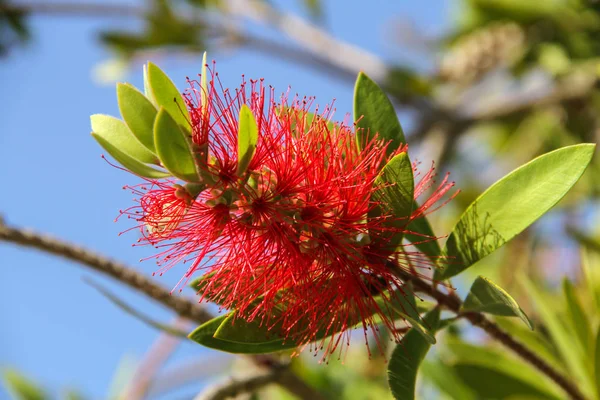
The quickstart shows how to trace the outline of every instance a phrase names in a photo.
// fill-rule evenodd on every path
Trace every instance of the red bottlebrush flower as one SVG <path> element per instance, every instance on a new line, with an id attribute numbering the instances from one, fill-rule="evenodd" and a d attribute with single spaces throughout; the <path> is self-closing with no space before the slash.
<path id="1" fill-rule="evenodd" d="M 140 205 L 124 212 L 140 221 L 144 242 L 162 249 L 157 258 L 162 271 L 180 262 L 191 263 L 184 277 L 185 282 L 196 273 L 206 273 L 201 290 L 202 297 L 216 302 L 247 321 L 257 320 L 302 347 L 325 335 L 315 346 L 327 355 L 348 342 L 351 328 L 357 324 L 380 340 L 377 325 L 382 324 L 396 339 L 400 339 L 395 320 L 388 312 L 403 283 L 389 267 L 390 260 L 402 268 L 416 268 L 431 263 L 419 252 L 398 251 L 391 254 L 385 240 L 369 240 L 408 232 L 406 226 L 432 209 L 453 185 L 445 179 L 429 199 L 409 216 L 384 215 L 374 218 L 367 217 L 374 207 L 373 194 L 382 187 L 375 181 L 388 158 L 407 150 L 405 146 L 386 156 L 387 143 L 375 139 L 358 147 L 353 126 L 330 123 L 332 111 L 329 107 L 320 116 L 308 113 L 313 103 L 311 98 L 275 101 L 272 88 L 268 92 L 261 81 L 244 82 L 234 93 L 222 88 L 217 73 L 213 72 L 206 90 L 190 80 L 191 88 L 185 96 L 191 117 L 192 139 L 197 148 L 203 184 L 199 189 L 179 185 L 171 181 L 150 181 L 151 187 L 134 187 L 134 192 L 140 196 Z M 254 155 L 246 171 L 239 175 L 237 169 L 238 116 L 242 105 L 248 106 L 257 122 L 259 137 Z M 415 187 L 415 198 L 432 186 L 433 174 L 430 170 Z M 375 295 L 382 296 L 385 307 L 376 302 Z"/>

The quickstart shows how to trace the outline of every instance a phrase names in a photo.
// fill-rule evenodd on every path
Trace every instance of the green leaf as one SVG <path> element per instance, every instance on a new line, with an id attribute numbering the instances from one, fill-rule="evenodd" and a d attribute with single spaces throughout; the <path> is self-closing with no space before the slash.
<path id="1" fill-rule="evenodd" d="M 354 96 L 354 118 L 358 128 L 362 128 L 357 131 L 357 143 L 360 149 L 364 143 L 368 143 L 377 133 L 380 140 L 391 141 L 387 149 L 388 156 L 393 152 L 401 145 L 406 142 L 403 131 L 397 117 L 396 111 L 387 96 L 378 85 L 365 74 L 360 71 L 355 85 Z"/>
<path id="2" fill-rule="evenodd" d="M 146 97 L 150 100 L 152 104 L 156 106 L 156 101 L 150 88 L 150 84 L 148 78 L 148 69 L 146 65 L 144 65 L 143 68 L 143 73 L 144 93 Z"/>
<path id="3" fill-rule="evenodd" d="M 158 179 L 170 176 L 170 174 L 151 167 L 143 163 L 123 152 L 102 137 L 94 133 L 91 134 L 94 138 L 111 156 L 128 170 L 140 176 L 152 179 Z"/>
<path id="4" fill-rule="evenodd" d="M 472 311 L 485 313 L 502 316 L 513 316 L 518 317 L 533 331 L 533 326 L 531 321 L 513 298 L 502 288 L 483 276 L 479 276 L 473 283 L 469 293 L 462 306 L 461 311 L 466 312 Z"/>
<path id="5" fill-rule="evenodd" d="M 240 108 L 238 139 L 238 164 L 237 175 L 242 176 L 246 171 L 255 153 L 258 140 L 258 128 L 257 123 L 249 107 L 245 104 Z"/>
<path id="6" fill-rule="evenodd" d="M 277 326 L 270 329 L 258 320 L 248 322 L 232 314 L 221 318 L 219 325 L 214 321 L 209 325 L 205 324 L 189 335 L 191 339 L 205 346 L 233 353 L 258 354 L 273 352 L 296 348 L 297 344 L 280 336 Z M 384 312 L 393 313 L 392 319 L 405 319 L 413 324 L 414 330 L 421 335 L 430 343 L 435 343 L 435 339 L 428 326 L 420 319 L 411 287 L 407 286 L 401 290 L 395 291 L 387 295 L 389 299 L 385 300 L 381 295 L 375 297 L 378 308 Z M 324 331 L 316 335 L 315 341 L 321 339 L 329 335 Z M 348 325 L 358 325 L 361 321 L 353 321 Z M 377 311 L 373 307 L 372 315 Z"/>
<path id="7" fill-rule="evenodd" d="M 99 114 L 95 114 L 90 117 L 91 122 L 92 132 L 101 137 L 106 141 L 110 143 L 120 151 L 143 163 L 158 163 L 158 158 L 138 141 L 134 135 L 123 121 L 111 116 Z"/>
<path id="8" fill-rule="evenodd" d="M 596 389 L 597 397 L 600 398 L 600 327 L 599 325 L 595 341 L 595 354 L 594 369 L 595 373 Z"/>
<path id="9" fill-rule="evenodd" d="M 232 342 L 213 337 L 218 329 L 229 316 L 229 314 L 221 316 L 217 317 L 201 325 L 188 335 L 189 339 L 206 347 L 231 353 L 242 354 L 257 354 L 264 353 L 260 347 L 257 349 L 255 345 Z M 282 350 L 280 347 L 278 350 Z"/>
<path id="10" fill-rule="evenodd" d="M 119 83 L 117 86 L 117 95 L 120 112 L 125 122 L 131 131 L 140 142 L 149 150 L 154 153 L 156 152 L 154 144 L 153 126 L 157 111 L 151 102 L 140 92 L 133 85 Z"/>
<path id="11" fill-rule="evenodd" d="M 181 130 L 176 122 L 165 108 L 160 107 L 154 126 L 154 140 L 158 155 L 165 168 L 175 176 L 187 182 L 199 182 L 199 175 L 196 166 L 191 146 L 191 141 L 185 132 Z"/>
<path id="12" fill-rule="evenodd" d="M 412 165 L 406 153 L 400 153 L 392 158 L 383 168 L 375 183 L 381 188 L 374 193 L 373 200 L 379 205 L 369 212 L 369 218 L 377 218 L 382 215 L 387 215 L 392 214 L 394 217 L 393 222 L 396 228 L 405 228 L 408 224 L 414 201 L 413 193 L 414 189 L 414 181 Z M 393 237 L 382 238 L 385 242 L 389 241 L 390 250 L 393 251 L 402 242 L 402 234 L 392 232 Z M 377 237 L 370 238 L 377 241 Z"/>
<path id="13" fill-rule="evenodd" d="M 13 399 L 18 400 L 44 400 L 49 398 L 36 384 L 17 371 L 12 369 L 7 369 L 3 371 L 3 379 L 7 388 Z"/>
<path id="14" fill-rule="evenodd" d="M 152 97 L 158 107 L 163 107 L 171 116 L 186 132 L 190 132 L 190 126 L 191 120 L 184 99 L 174 84 L 170 79 L 159 67 L 149 61 L 148 66 L 148 81 Z"/>
<path id="15" fill-rule="evenodd" d="M 557 313 L 556 307 L 552 306 L 554 300 L 538 289 L 528 277 L 521 275 L 519 280 L 537 310 L 542 322 L 556 346 L 568 370 L 573 377 L 578 380 L 581 391 L 590 393 L 593 392 L 594 385 L 591 381 L 585 367 L 581 361 L 585 359 L 584 355 L 588 350 L 581 347 L 578 341 L 573 341 L 574 332 L 570 332 L 565 326 L 562 319 Z"/>
<path id="16" fill-rule="evenodd" d="M 393 351 L 388 367 L 388 382 L 393 395 L 396 399 L 403 400 L 414 399 L 415 395 L 416 379 L 419 366 L 425 357 L 430 347 L 430 343 L 425 340 L 420 334 L 413 329 L 411 329 Z M 425 323 L 435 332 L 440 316 L 440 310 L 437 308 L 427 314 L 424 318 Z"/>
<path id="17" fill-rule="evenodd" d="M 446 253 L 452 261 L 445 270 L 438 274 L 438 279 L 446 279 L 458 274 L 495 250 L 526 228 L 556 204 L 578 180 L 591 160 L 595 148 L 595 144 L 580 144 L 559 149 L 541 156 L 513 171 L 491 186 L 468 207 L 451 233 L 446 244 Z"/>
<path id="18" fill-rule="evenodd" d="M 593 334 L 591 324 L 578 299 L 573 285 L 567 278 L 563 278 L 563 291 L 568 309 L 569 317 L 571 321 L 571 325 L 577 336 L 581 344 L 582 348 L 590 348 L 593 344 Z"/>
<path id="19" fill-rule="evenodd" d="M 405 230 L 415 233 L 405 233 L 405 238 L 415 245 L 415 247 L 424 254 L 431 258 L 432 260 L 436 260 L 441 254 L 441 249 L 438 241 L 435 237 L 435 235 L 427 219 L 425 216 L 412 220 Z M 413 206 L 413 210 L 418 208 L 418 204 L 416 202 Z"/>
<path id="20" fill-rule="evenodd" d="M 560 398 L 561 391 L 552 380 L 539 373 L 537 369 L 503 351 L 489 348 L 476 346 L 466 343 L 456 337 L 452 337 L 447 340 L 445 348 L 451 353 L 453 359 L 456 364 L 467 364 L 490 369 L 506 375 L 524 384 L 533 388 L 541 394 L 543 394 L 543 398 Z"/>

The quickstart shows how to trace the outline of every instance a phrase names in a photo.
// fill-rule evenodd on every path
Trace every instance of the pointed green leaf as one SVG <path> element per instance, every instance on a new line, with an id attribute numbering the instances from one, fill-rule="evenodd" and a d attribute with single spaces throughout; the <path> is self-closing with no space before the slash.
<path id="1" fill-rule="evenodd" d="M 245 173 L 255 153 L 258 140 L 258 128 L 257 123 L 249 107 L 245 104 L 240 108 L 238 139 L 238 164 L 237 175 L 240 176 Z"/>
<path id="2" fill-rule="evenodd" d="M 393 152 L 401 145 L 406 142 L 403 131 L 397 117 L 396 111 L 387 96 L 378 85 L 365 74 L 360 71 L 355 85 L 354 94 L 354 119 L 359 129 L 357 135 L 357 142 L 359 147 L 368 142 L 377 134 L 380 140 L 391 141 L 387 149 L 388 156 Z"/>
<path id="3" fill-rule="evenodd" d="M 591 160 L 595 148 L 595 144 L 580 144 L 559 149 L 541 156 L 513 171 L 491 186 L 468 207 L 451 233 L 446 244 L 446 253 L 452 261 L 444 271 L 438 274 L 440 279 L 446 279 L 458 274 L 495 250 L 533 223 L 560 200 L 580 178 Z"/>
<path id="4" fill-rule="evenodd" d="M 563 291 L 568 309 L 568 313 L 571 325 L 577 336 L 583 348 L 588 348 L 592 346 L 593 342 L 593 334 L 591 324 L 586 314 L 577 297 L 573 284 L 566 278 L 563 281 Z"/>
<path id="5" fill-rule="evenodd" d="M 594 372 L 595 370 L 594 376 L 595 374 L 596 388 L 597 398 L 600 398 L 600 327 L 599 325 L 595 340 L 595 351 Z"/>
<path id="6" fill-rule="evenodd" d="M 556 346 L 569 372 L 579 383 L 580 388 L 583 392 L 591 393 L 594 389 L 594 385 L 591 381 L 586 369 L 581 360 L 585 359 L 584 355 L 589 349 L 582 348 L 578 342 L 573 340 L 574 333 L 570 332 L 563 323 L 562 319 L 557 313 L 556 307 L 552 306 L 552 299 L 543 293 L 528 277 L 521 275 L 519 280 L 527 294 L 536 308 L 541 319 L 541 323 L 545 326 L 549 334 Z"/>
<path id="7" fill-rule="evenodd" d="M 134 135 L 123 121 L 111 116 L 99 114 L 95 114 L 90 117 L 91 122 L 92 132 L 101 137 L 106 141 L 110 143 L 120 151 L 127 154 L 131 157 L 143 163 L 157 163 L 158 159 L 156 155 L 149 151 Z"/>
<path id="8" fill-rule="evenodd" d="M 119 108 L 122 116 L 125 122 L 131 131 L 139 141 L 149 150 L 154 153 L 156 152 L 154 144 L 153 126 L 157 111 L 151 102 L 140 92 L 134 86 L 127 84 L 119 83 L 117 86 L 117 93 Z"/>
<path id="9" fill-rule="evenodd" d="M 154 140 L 158 155 L 165 168 L 175 176 L 187 182 L 199 182 L 199 175 L 196 166 L 193 154 L 191 141 L 186 134 L 178 125 L 166 109 L 161 106 L 156 118 L 154 128 Z"/>
<path id="10" fill-rule="evenodd" d="M 151 167 L 143 163 L 123 152 L 99 135 L 92 133 L 92 135 L 97 142 L 118 162 L 129 171 L 142 177 L 153 179 L 158 179 L 170 176 L 170 174 Z"/>
<path id="11" fill-rule="evenodd" d="M 148 78 L 148 70 L 147 65 L 143 65 L 143 81 L 144 93 L 146 97 L 150 100 L 152 104 L 156 106 L 156 102 L 150 88 L 150 84 Z"/>
<path id="12" fill-rule="evenodd" d="M 3 378 L 6 387 L 11 395 L 12 398 L 16 400 L 42 400 L 49 399 L 42 389 L 41 389 L 33 382 L 15 370 L 11 369 L 3 370 Z"/>
<path id="13" fill-rule="evenodd" d="M 175 85 L 170 79 L 159 67 L 149 61 L 148 66 L 148 81 L 152 97 L 158 107 L 163 107 L 171 116 L 184 130 L 189 132 L 191 129 L 190 125 L 191 121 L 185 101 Z"/>
<path id="14" fill-rule="evenodd" d="M 373 199 L 378 205 L 369 212 L 369 218 L 377 218 L 383 215 L 393 214 L 395 218 L 392 220 L 396 228 L 402 229 L 408 225 L 414 201 L 413 194 L 414 188 L 413 171 L 411 163 L 406 153 L 400 153 L 392 158 L 383 168 L 375 183 L 381 188 L 374 193 Z M 390 241 L 388 245 L 392 251 L 402 242 L 402 233 L 391 232 L 392 237 L 381 238 L 386 242 Z M 370 239 L 378 240 L 377 236 Z"/>
<path id="15" fill-rule="evenodd" d="M 480 312 L 502 316 L 513 316 L 518 317 L 533 331 L 533 326 L 531 321 L 513 298 L 502 288 L 483 276 L 479 276 L 473 283 L 466 299 L 462 306 L 462 311 L 467 312 L 471 311 L 476 312 Z"/>
<path id="16" fill-rule="evenodd" d="M 412 328 L 396 347 L 392 354 L 388 367 L 388 382 L 393 395 L 397 400 L 407 400 L 415 398 L 415 391 L 417 374 L 419 366 L 425 357 L 431 345 L 417 332 Z M 424 318 L 425 323 L 435 332 L 440 316 L 440 310 L 437 308 L 427 314 Z"/>

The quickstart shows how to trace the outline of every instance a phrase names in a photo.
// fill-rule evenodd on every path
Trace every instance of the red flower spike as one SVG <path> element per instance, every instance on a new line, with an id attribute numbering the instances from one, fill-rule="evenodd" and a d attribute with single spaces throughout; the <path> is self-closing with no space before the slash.
<path id="1" fill-rule="evenodd" d="M 266 89 L 262 81 L 244 81 L 234 92 L 223 88 L 213 65 L 206 89 L 193 80 L 185 96 L 191 117 L 192 135 L 206 188 L 196 196 L 172 181 L 149 181 L 148 185 L 131 188 L 140 197 L 139 205 L 123 212 L 139 221 L 143 242 L 161 250 L 156 258 L 163 271 L 179 263 L 191 263 L 180 283 L 187 282 L 195 273 L 207 273 L 200 295 L 229 309 L 235 309 L 237 317 L 250 321 L 258 320 L 275 333 L 295 342 L 302 349 L 308 345 L 317 352 L 323 350 L 324 358 L 350 344 L 350 328 L 357 325 L 363 327 L 366 341 L 369 331 L 379 345 L 379 328 L 387 329 L 395 340 L 401 340 L 398 324 L 390 314 L 393 297 L 402 293 L 403 283 L 388 266 L 390 261 L 413 273 L 420 267 L 431 267 L 431 261 L 422 253 L 401 251 L 381 258 L 386 242 L 371 243 L 369 236 L 388 237 L 391 229 L 403 234 L 408 231 L 390 226 L 402 226 L 434 210 L 453 185 L 447 177 L 409 218 L 403 217 L 403 224 L 390 224 L 396 217 L 387 215 L 371 219 L 366 217 L 375 205 L 370 201 L 378 187 L 375 182 L 381 167 L 389 159 L 386 155 L 387 144 L 375 139 L 357 148 L 353 127 L 343 124 L 329 124 L 333 110 L 327 107 L 320 115 L 308 118 L 313 99 L 283 96 L 277 104 L 273 88 Z M 256 151 L 245 174 L 237 177 L 237 139 L 239 110 L 244 103 L 250 108 L 257 122 L 259 135 Z M 434 185 L 432 168 L 415 186 L 415 199 Z M 407 151 L 405 145 L 388 157 Z M 375 295 L 383 297 L 383 307 L 376 302 Z"/>

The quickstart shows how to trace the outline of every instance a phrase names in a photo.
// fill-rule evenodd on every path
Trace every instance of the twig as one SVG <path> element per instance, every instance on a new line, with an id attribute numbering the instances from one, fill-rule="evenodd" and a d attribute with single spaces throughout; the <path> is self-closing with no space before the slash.
<path id="1" fill-rule="evenodd" d="M 479 327 L 487 333 L 493 338 L 511 350 L 551 379 L 567 393 L 571 399 L 578 400 L 585 400 L 584 396 L 578 388 L 571 381 L 524 345 L 494 323 L 487 319 L 483 314 L 474 312 L 461 313 L 462 300 L 454 293 L 446 294 L 435 288 L 421 279 L 395 267 L 393 268 L 396 272 L 403 280 L 412 282 L 415 289 L 428 295 L 433 298 L 441 305 L 451 311 L 462 316 L 466 319 L 473 325 Z"/>
<path id="2" fill-rule="evenodd" d="M 234 15 L 244 18 L 249 18 L 257 22 L 276 29 L 291 39 L 296 43 L 317 57 L 329 64 L 339 66 L 345 70 L 354 71 L 363 70 L 376 81 L 383 82 L 387 77 L 389 70 L 385 62 L 375 55 L 365 50 L 334 38 L 321 29 L 296 16 L 278 11 L 266 2 L 257 0 L 227 0 L 228 10 Z"/>
<path id="3" fill-rule="evenodd" d="M 184 297 L 172 296 L 168 290 L 140 274 L 134 269 L 78 246 L 44 235 L 35 232 L 7 226 L 0 219 L 0 240 L 38 249 L 77 262 L 103 274 L 110 276 L 123 283 L 137 290 L 174 311 L 180 316 L 201 324 L 213 318 L 213 316 L 197 303 Z M 282 373 L 279 382 L 289 391 L 302 399 L 313 400 L 324 399 L 321 395 L 296 375 L 287 370 Z M 258 355 L 250 358 L 256 365 L 271 370 L 284 368 L 281 362 L 271 356 L 265 355 Z"/>
<path id="4" fill-rule="evenodd" d="M 272 369 L 273 370 L 240 378 L 230 378 L 223 382 L 218 383 L 208 388 L 204 391 L 194 398 L 194 400 L 224 400 L 238 395 L 244 393 L 251 393 L 269 384 L 279 382 L 282 376 L 283 370 Z"/>

